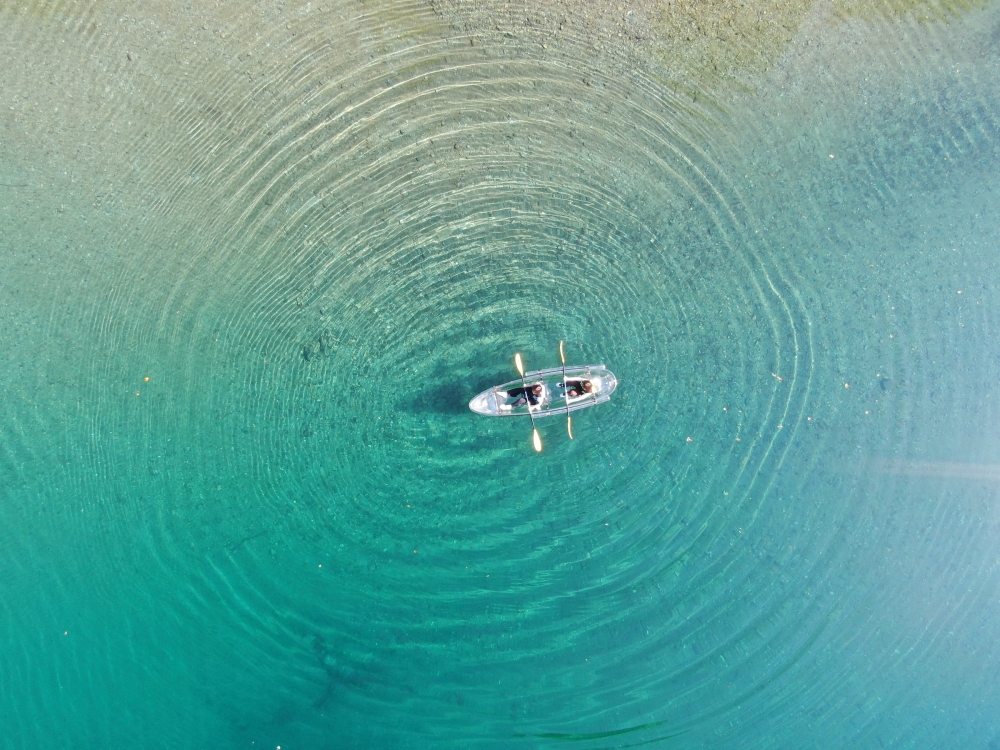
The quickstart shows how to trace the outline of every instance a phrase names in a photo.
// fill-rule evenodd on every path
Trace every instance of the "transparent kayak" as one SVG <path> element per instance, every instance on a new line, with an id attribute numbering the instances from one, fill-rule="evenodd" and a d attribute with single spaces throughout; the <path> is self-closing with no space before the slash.
<path id="1" fill-rule="evenodd" d="M 537 418 L 553 415 L 562 415 L 608 401 L 618 385 L 617 377 L 603 365 L 587 365 L 563 368 L 559 367 L 525 373 L 524 377 L 485 390 L 470 401 L 469 406 L 473 412 L 489 416 L 526 416 L 530 415 Z M 562 383 L 589 380 L 592 384 L 592 391 L 575 397 L 567 396 L 567 389 Z M 536 405 L 528 403 L 522 395 L 522 388 L 530 388 L 539 383 L 543 389 Z"/>

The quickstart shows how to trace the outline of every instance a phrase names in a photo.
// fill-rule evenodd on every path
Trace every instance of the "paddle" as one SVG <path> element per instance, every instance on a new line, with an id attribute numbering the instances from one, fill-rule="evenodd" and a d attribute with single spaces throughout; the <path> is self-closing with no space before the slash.
<path id="1" fill-rule="evenodd" d="M 566 377 L 565 358 L 563 345 L 564 341 L 560 340 L 559 345 L 559 349 L 562 365 L 563 382 L 564 392 L 564 398 L 566 402 L 567 416 L 567 429 L 570 440 L 574 439 L 573 436 L 571 423 L 571 419 L 569 411 L 569 398 L 568 394 L 569 388 L 566 382 Z"/>
<path id="2" fill-rule="evenodd" d="M 532 425 L 533 433 L 533 445 L 536 452 L 542 452 L 542 445 L 539 433 L 534 423 L 534 417 L 531 408 L 531 403 L 527 393 L 527 388 L 524 377 L 524 368 L 520 353 L 515 353 L 515 364 L 521 378 L 524 395 Z"/>

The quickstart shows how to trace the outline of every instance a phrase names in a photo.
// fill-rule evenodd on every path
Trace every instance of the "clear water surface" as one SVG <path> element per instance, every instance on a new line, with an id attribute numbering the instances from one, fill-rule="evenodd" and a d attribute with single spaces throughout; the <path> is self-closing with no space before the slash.
<path id="1" fill-rule="evenodd" d="M 766 19 L 702 49 L 697 32 L 671 38 L 651 5 L 536 4 L 522 13 L 478 3 L 251 3 L 0 3 L 0 338 L 5 356 L 0 373 L 0 748 L 21 748 L 967 748 L 1000 748 L 1000 390 L 1000 263 L 1000 6 L 807 6 L 788 29 Z M 578 414 L 572 443 L 557 419 L 541 423 L 546 450 L 535 456 L 526 424 L 472 416 L 467 399 L 511 375 L 515 350 L 534 368 L 557 365 L 559 339 L 573 362 L 606 362 L 622 381 L 612 403 Z M 730 29 L 723 4 L 690 27 Z M 756 51 L 739 83 L 741 50 Z"/>

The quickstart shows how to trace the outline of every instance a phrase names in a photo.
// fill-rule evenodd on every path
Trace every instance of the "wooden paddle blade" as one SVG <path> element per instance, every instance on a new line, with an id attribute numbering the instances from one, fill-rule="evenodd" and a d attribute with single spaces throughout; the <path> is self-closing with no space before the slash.
<path id="1" fill-rule="evenodd" d="M 524 368 L 522 359 L 519 352 L 515 354 L 515 365 L 518 372 L 523 378 L 524 372 Z"/>
<path id="2" fill-rule="evenodd" d="M 541 440 L 540 435 L 537 429 L 533 429 L 533 445 L 536 452 L 542 452 L 542 444 Z"/>
<path id="3" fill-rule="evenodd" d="M 574 438 L 572 430 L 571 417 L 567 416 L 567 428 L 569 439 L 573 440 Z"/>
<path id="4" fill-rule="evenodd" d="M 565 360 L 564 349 L 563 344 L 565 343 L 561 340 L 560 339 L 559 346 L 559 350 L 562 364 L 565 365 Z"/>

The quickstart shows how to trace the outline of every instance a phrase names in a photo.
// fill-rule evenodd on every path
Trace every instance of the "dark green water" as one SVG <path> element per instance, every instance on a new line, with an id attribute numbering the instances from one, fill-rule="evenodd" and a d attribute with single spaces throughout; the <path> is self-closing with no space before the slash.
<path id="1" fill-rule="evenodd" d="M 179 14 L 173 5 L 0 5 L 6 59 L 0 89 L 0 383 L 0 748 L 693 748 L 1000 748 L 1000 390 L 1000 169 L 1000 17 L 996 3 L 945 22 L 817 20 L 752 93 L 725 96 L 659 79 L 571 34 L 544 48 L 529 37 L 473 39 L 421 5 L 250 6 Z M 534 368 L 557 365 L 559 339 L 573 362 L 605 362 L 622 381 L 611 403 L 579 414 L 572 443 L 557 419 L 540 422 L 547 449 L 534 456 L 527 425 L 475 417 L 465 405 L 482 388 L 511 378 L 515 350 Z"/>

